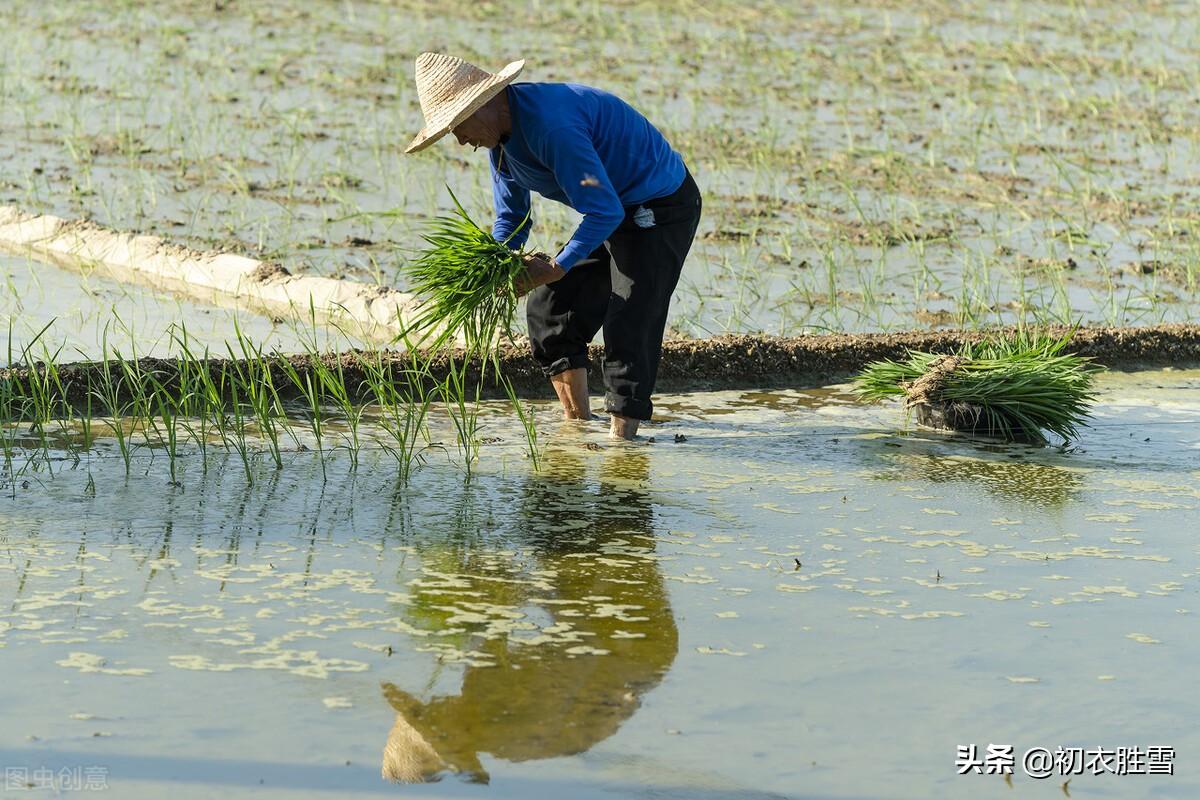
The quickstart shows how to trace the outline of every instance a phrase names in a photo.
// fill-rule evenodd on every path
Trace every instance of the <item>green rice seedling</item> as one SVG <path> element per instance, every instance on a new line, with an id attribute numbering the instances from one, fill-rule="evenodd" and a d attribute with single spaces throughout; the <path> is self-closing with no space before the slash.
<path id="1" fill-rule="evenodd" d="M 118 365 L 121 369 L 123 383 L 131 397 L 126 407 L 130 426 L 129 434 L 132 442 L 132 435 L 140 428 L 143 446 L 147 446 L 151 454 L 151 465 L 153 461 L 153 444 L 151 440 L 151 424 L 154 416 L 153 401 L 149 389 L 150 383 L 134 351 L 128 359 L 117 354 Z"/>
<path id="2" fill-rule="evenodd" d="M 460 335 L 470 354 L 487 360 L 502 336 L 511 336 L 511 327 L 517 304 L 514 280 L 524 269 L 523 256 L 476 224 L 451 192 L 456 209 L 451 215 L 437 217 L 423 237 L 428 247 L 403 267 L 411 291 L 424 298 L 409 328 L 414 333 L 423 334 L 418 343 L 425 343 L 432 335 L 434 347 L 454 342 Z"/>
<path id="3" fill-rule="evenodd" d="M 538 444 L 538 436 L 532 405 L 523 406 L 511 382 L 505 378 L 501 378 L 501 382 L 522 426 L 525 437 L 527 451 L 535 471 L 540 470 L 541 462 L 541 451 Z"/>
<path id="4" fill-rule="evenodd" d="M 43 346 L 44 360 L 41 366 L 31 357 L 31 352 L 55 321 L 51 320 L 21 351 L 15 362 L 12 357 L 11 321 L 10 324 L 9 365 L 26 367 L 27 378 L 24 382 L 17 378 L 10 378 L 8 387 L 14 399 L 18 401 L 10 404 L 8 420 L 17 423 L 30 423 L 29 432 L 39 438 L 39 448 L 30 455 L 26 467 L 33 466 L 33 460 L 40 453 L 48 468 L 52 467 L 49 442 L 46 429 L 55 416 L 55 408 L 58 403 L 65 403 L 60 392 L 61 386 L 55 362 L 57 353 L 51 354 Z"/>
<path id="5" fill-rule="evenodd" d="M 316 351 L 309 353 L 309 359 L 312 370 L 316 372 L 318 389 L 324 397 L 329 398 L 342 414 L 347 426 L 346 447 L 351 459 L 351 470 L 357 470 L 361 445 L 359 429 L 364 411 L 363 406 L 356 404 L 346 381 L 342 360 L 338 357 L 336 368 L 330 368 Z"/>
<path id="6" fill-rule="evenodd" d="M 248 421 L 245 415 L 237 378 L 230 380 L 228 384 L 230 395 L 232 418 L 232 424 L 228 434 L 225 438 L 226 446 L 232 446 L 237 453 L 241 461 L 248 485 L 254 485 L 254 475 L 251 467 L 250 448 L 247 433 Z"/>
<path id="7" fill-rule="evenodd" d="M 30 397 L 24 384 L 19 378 L 10 379 L 10 386 L 15 400 L 10 407 L 6 421 L 11 423 L 11 433 L 15 451 L 24 451 L 21 432 L 22 425 L 29 419 L 36 419 L 39 415 L 34 402 Z M 33 465 L 37 453 L 26 453 L 26 464 L 20 468 L 21 472 Z M 35 434 L 37 430 L 37 425 L 30 427 L 30 433 Z"/>
<path id="8" fill-rule="evenodd" d="M 269 359 L 264 356 L 260 347 L 250 342 L 244 335 L 235 318 L 234 331 L 242 356 L 241 360 L 236 356 L 230 343 L 226 343 L 235 373 L 234 380 L 243 387 L 249 408 L 254 414 L 259 432 L 266 442 L 276 469 L 281 469 L 283 465 L 280 444 L 280 431 L 276 419 L 286 420 L 277 391 L 273 382 Z"/>
<path id="9" fill-rule="evenodd" d="M 52 421 L 56 421 L 60 437 L 77 465 L 79 459 L 73 441 L 72 420 L 76 417 L 75 409 L 70 405 L 68 388 L 64 383 L 58 362 L 62 350 L 61 346 L 52 354 L 43 342 L 42 347 L 42 405 L 41 410 L 42 418 L 37 425 L 44 433 Z M 49 463 L 48 433 L 43 438 L 44 452 L 47 457 L 47 467 Z"/>
<path id="10" fill-rule="evenodd" d="M 11 480 L 15 478 L 14 457 L 16 447 L 15 440 L 15 432 L 12 426 L 5 424 L 0 427 L 0 449 L 2 452 L 4 461 L 3 474 L 6 480 Z"/>
<path id="11" fill-rule="evenodd" d="M 446 377 L 439 385 L 439 390 L 445 403 L 448 414 L 455 428 L 457 442 L 468 480 L 471 476 L 479 453 L 479 419 L 482 384 L 476 382 L 474 402 L 468 403 L 467 377 L 469 362 L 465 359 L 458 363 L 451 362 L 448 368 Z"/>
<path id="12" fill-rule="evenodd" d="M 52 471 L 53 463 L 50 451 L 50 441 L 48 429 L 54 418 L 53 405 L 54 405 L 53 382 L 52 374 L 53 370 L 52 362 L 46 361 L 44 369 L 39 370 L 33 362 L 26 364 L 30 367 L 28 387 L 30 394 L 25 417 L 31 423 L 30 432 L 38 437 L 38 450 L 47 468 Z"/>
<path id="13" fill-rule="evenodd" d="M 93 409 L 93 397 L 89 392 L 84 398 L 76 420 L 79 432 L 79 445 L 73 448 L 74 464 L 78 466 L 80 459 L 79 452 L 86 453 L 91 451 L 95 439 Z"/>
<path id="14" fill-rule="evenodd" d="M 319 381 L 315 377 L 312 370 L 299 371 L 286 357 L 279 356 L 278 363 L 285 375 L 303 398 L 311 432 L 312 432 L 321 465 L 323 480 L 327 480 L 324 452 L 324 415 L 322 406 Z"/>
<path id="15" fill-rule="evenodd" d="M 123 460 L 127 478 L 131 471 L 132 447 L 124 422 L 127 411 L 126 405 L 121 402 L 121 389 L 118 378 L 114 376 L 113 359 L 109 357 L 106 326 L 102 335 L 101 346 L 102 357 L 100 386 L 92 388 L 91 393 L 103 407 L 108 417 L 108 425 L 117 442 L 119 452 Z"/>
<path id="16" fill-rule="evenodd" d="M 166 334 L 177 353 L 176 358 L 177 379 L 179 388 L 180 412 L 186 416 L 197 416 L 203 398 L 195 393 L 195 389 L 200 383 L 197 372 L 201 366 L 191 353 L 188 334 L 185 323 L 171 323 Z"/>
<path id="17" fill-rule="evenodd" d="M 1099 369 L 1086 358 L 1064 353 L 1071 336 L 1059 338 L 1022 331 L 1015 335 L 965 345 L 953 356 L 911 351 L 904 362 L 882 361 L 869 364 L 856 380 L 855 391 L 867 401 L 904 396 L 906 407 L 915 408 L 936 426 L 994 435 L 1007 440 L 1044 443 L 1043 429 L 1070 441 L 1078 437 L 1078 427 L 1087 423 L 1088 407 L 1094 398 L 1093 381 Z"/>
<path id="18" fill-rule="evenodd" d="M 207 476 L 209 463 L 209 449 L 208 430 L 210 423 L 210 419 L 207 414 L 199 416 L 192 416 L 188 413 L 181 411 L 181 416 L 179 423 L 185 434 L 185 439 L 194 443 L 200 456 L 201 473 Z"/>
<path id="19" fill-rule="evenodd" d="M 219 369 L 210 363 L 210 368 L 206 375 L 207 379 L 205 389 L 210 416 L 215 429 L 216 435 L 227 452 L 231 449 L 230 441 L 232 420 L 229 413 L 229 405 L 227 401 L 229 394 L 229 368 L 227 364 L 221 363 Z"/>
<path id="20" fill-rule="evenodd" d="M 399 393 L 394 384 L 394 377 L 391 364 L 384 362 L 381 352 L 375 351 L 370 353 L 362 353 L 357 356 L 360 368 L 363 373 L 364 382 L 378 409 L 379 418 L 378 423 L 394 441 L 398 432 L 392 429 L 394 416 L 397 412 Z M 398 457 L 392 446 L 381 442 L 381 447 L 394 457 Z M 371 421 L 376 421 L 372 416 Z"/>
<path id="21" fill-rule="evenodd" d="M 9 379 L 0 383 L 0 450 L 2 450 L 4 462 L 3 473 L 7 480 L 14 481 L 14 458 L 16 447 L 17 426 L 13 422 L 17 405 L 13 389 L 13 381 Z"/>
<path id="22" fill-rule="evenodd" d="M 381 447 L 397 460 L 400 484 L 407 484 L 414 464 L 423 463 L 423 452 L 429 446 L 425 421 L 433 400 L 433 393 L 427 388 L 430 383 L 428 361 L 422 358 L 417 349 L 409 347 L 410 363 L 399 376 L 395 375 L 391 362 L 384 362 L 382 351 L 372 351 L 373 358 L 362 357 L 363 372 L 381 412 L 380 424 L 391 439 L 391 443 L 381 443 Z M 420 444 L 423 436 L 426 444 Z"/>
<path id="23" fill-rule="evenodd" d="M 150 376 L 151 386 L 149 394 L 152 399 L 152 407 L 157 413 L 157 420 L 161 422 L 164 429 L 158 436 L 167 451 L 170 485 L 180 487 L 177 472 L 180 420 L 180 409 L 186 403 L 186 399 L 175 396 L 171 391 L 154 377 Z M 152 416 L 148 421 L 149 426 L 157 432 L 158 424 Z"/>
<path id="24" fill-rule="evenodd" d="M 223 403 L 213 384 L 207 349 L 199 359 L 192 351 L 186 327 L 183 323 L 170 329 L 169 335 L 178 350 L 178 377 L 179 383 L 181 424 L 188 436 L 196 445 L 200 453 L 202 474 L 207 475 L 209 462 L 209 429 L 215 417 L 223 413 Z"/>
<path id="25" fill-rule="evenodd" d="M 404 370 L 402 382 L 405 413 L 406 445 L 402 475 L 406 481 L 414 463 L 424 463 L 423 452 L 432 446 L 427 421 L 428 415 L 434 399 L 433 380 L 429 361 L 423 357 L 416 348 L 410 345 L 408 349 L 409 357 L 408 367 Z"/>

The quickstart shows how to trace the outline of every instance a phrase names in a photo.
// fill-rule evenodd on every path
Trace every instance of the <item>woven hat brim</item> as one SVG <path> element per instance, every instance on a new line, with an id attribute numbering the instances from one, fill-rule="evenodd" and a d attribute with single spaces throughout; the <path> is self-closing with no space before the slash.
<path id="1" fill-rule="evenodd" d="M 490 79 L 475 86 L 472 92 L 465 94 L 459 101 L 462 107 L 456 110 L 449 122 L 439 125 L 435 128 L 424 127 L 404 150 L 406 154 L 414 153 L 429 147 L 456 127 L 482 107 L 520 74 L 525 64 L 525 60 L 518 60 L 507 65 Z"/>
<path id="2" fill-rule="evenodd" d="M 394 724 L 388 735 L 383 752 L 382 777 L 386 780 L 401 783 L 420 783 L 428 781 L 445 768 L 445 764 L 432 746 L 425 738 L 401 713 L 397 712 Z"/>

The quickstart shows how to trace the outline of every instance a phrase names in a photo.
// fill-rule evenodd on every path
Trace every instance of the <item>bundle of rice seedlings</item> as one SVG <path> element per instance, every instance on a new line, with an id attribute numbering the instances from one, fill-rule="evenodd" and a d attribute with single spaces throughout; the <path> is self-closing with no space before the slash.
<path id="1" fill-rule="evenodd" d="M 507 242 L 499 242 L 487 231 L 475 224 L 451 191 L 456 208 L 453 214 L 436 218 L 423 238 L 428 246 L 403 268 L 412 292 L 423 298 L 409 327 L 421 344 L 431 341 L 436 348 L 461 336 L 469 352 L 485 358 L 492 352 L 502 336 L 509 336 L 518 298 L 512 282 L 524 269 L 522 254 L 509 248 Z"/>
<path id="2" fill-rule="evenodd" d="M 914 409 L 921 424 L 1015 441 L 1045 443 L 1044 430 L 1070 441 L 1078 437 L 1078 426 L 1086 425 L 1089 404 L 1094 400 L 1093 379 L 1100 370 L 1089 359 L 1063 352 L 1070 338 L 1020 332 L 1015 336 L 964 345 L 955 356 L 911 351 L 904 362 L 882 361 L 869 364 L 855 381 L 855 392 L 868 401 L 903 395 L 906 408 Z"/>

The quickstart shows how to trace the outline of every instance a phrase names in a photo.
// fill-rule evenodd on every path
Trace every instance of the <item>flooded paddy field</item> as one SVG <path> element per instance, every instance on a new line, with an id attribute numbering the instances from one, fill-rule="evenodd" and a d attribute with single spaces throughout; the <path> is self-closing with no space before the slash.
<path id="1" fill-rule="evenodd" d="M 270 354 L 322 355 L 363 344 L 330 326 L 303 327 L 126 283 L 98 269 L 75 272 L 0 254 L 0 313 L 12 366 L 0 388 L 0 757 L 7 793 L 106 789 L 118 798 L 299 797 L 686 798 L 1197 797 L 1196 617 L 1200 551 L 1200 372 L 1180 369 L 1103 375 L 1093 425 L 1073 444 L 1035 449 L 913 430 L 898 406 L 858 403 L 846 387 L 665 395 L 637 443 L 612 443 L 600 425 L 563 424 L 544 402 L 470 402 L 465 366 L 425 392 L 432 367 L 366 352 L 352 381 L 334 357 L 273 377 Z M 420 0 L 9 2 L 0 8 L 0 202 L 280 263 L 290 270 L 394 286 L 432 216 L 450 209 L 449 186 L 481 223 L 492 214 L 485 158 L 445 143 L 415 158 L 400 152 L 421 124 L 411 74 L 417 52 L 440 49 L 490 67 L 525 56 L 525 80 L 576 81 L 614 90 L 645 112 L 684 155 L 705 194 L 705 218 L 671 310 L 671 334 L 903 332 L 761 348 L 762 339 L 669 343 L 663 385 L 685 387 L 729 351 L 731 373 L 787 384 L 837 348 L 857 354 L 923 330 L 1023 323 L 1143 326 L 1194 320 L 1200 282 L 1200 24 L 1191 3 L 691 2 L 436 4 Z M 1026 775 L 1019 756 L 1033 748 L 1173 748 L 1173 774 Z M 1013 746 L 1016 774 L 958 774 L 959 747 Z M 553 251 L 578 220 L 560 206 L 540 201 L 532 247 Z M 1196 340 L 1183 330 L 1143 364 L 1186 363 Z M 111 355 L 85 393 L 58 365 Z M 132 357 L 177 355 L 188 344 L 173 383 Z M 210 369 L 202 353 L 231 354 L 241 360 Z M 1124 331 L 1091 331 L 1098 348 Z"/>
<path id="2" fill-rule="evenodd" d="M 197 247 L 227 249 L 280 261 L 289 268 L 392 284 L 429 216 L 449 208 L 448 183 L 480 220 L 491 216 L 485 159 L 447 143 L 415 158 L 400 155 L 420 120 L 410 72 L 420 50 L 442 49 L 490 66 L 524 55 L 527 80 L 574 80 L 614 90 L 648 113 L 685 156 L 706 195 L 705 218 L 673 310 L 672 325 L 683 334 L 900 329 L 1029 321 L 1134 325 L 1191 318 L 1200 274 L 1200 102 L 1200 23 L 1190 2 L 852 3 L 521 3 L 500 12 L 492 5 L 317 0 L 286 5 L 188 0 L 49 3 L 15 0 L 0 7 L 0 160 L 0 202 L 157 234 Z M 532 245 L 553 251 L 575 222 L 563 208 L 542 202 Z"/>
<path id="3" fill-rule="evenodd" d="M 1003 446 L 906 429 L 899 407 L 856 404 L 843 388 L 663 397 L 658 421 L 636 445 L 612 444 L 597 426 L 558 425 L 549 406 L 536 408 L 548 467 L 532 472 L 512 413 L 497 405 L 483 415 L 481 456 L 473 476 L 437 451 L 403 483 L 390 459 L 367 448 L 353 471 L 346 453 L 291 449 L 279 471 L 263 456 L 249 485 L 240 464 L 180 456 L 178 485 L 169 485 L 164 453 L 144 448 L 129 476 L 111 442 L 10 463 L 0 495 L 0 703 L 5 709 L 0 762 L 25 770 L 81 769 L 120 797 L 569 797 L 787 798 L 1062 797 L 1062 778 L 955 774 L 956 747 L 1175 747 L 1175 775 L 1076 775 L 1067 787 L 1071 797 L 1188 797 L 1196 794 L 1198 696 L 1193 686 L 1200 488 L 1200 371 L 1106 375 L 1092 428 L 1070 448 Z"/>
<path id="4" fill-rule="evenodd" d="M 27 361 L 47 360 L 47 352 L 58 362 L 99 360 L 118 353 L 127 358 L 146 356 L 161 357 L 178 353 L 178 345 L 171 332 L 185 329 L 197 352 L 207 350 L 217 356 L 228 356 L 228 344 L 238 331 L 267 351 L 297 352 L 314 339 L 319 347 L 333 349 L 361 344 L 361 340 L 324 326 L 305 328 L 248 311 L 216 306 L 119 280 L 98 268 L 86 274 L 23 258 L 0 254 L 0 335 L 7 336 L 0 347 L 0 366 Z"/>

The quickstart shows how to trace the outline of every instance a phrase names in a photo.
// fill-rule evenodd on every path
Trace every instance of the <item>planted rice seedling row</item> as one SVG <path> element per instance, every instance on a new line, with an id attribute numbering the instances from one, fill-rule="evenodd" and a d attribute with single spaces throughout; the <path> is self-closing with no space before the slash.
<path id="1" fill-rule="evenodd" d="M 314 346 L 300 359 L 265 353 L 238 331 L 236 341 L 227 345 L 228 358 L 211 358 L 207 351 L 195 352 L 184 327 L 171 332 L 178 355 L 168 360 L 144 360 L 110 352 L 105 343 L 102 361 L 64 373 L 55 353 L 44 347 L 36 360 L 31 346 L 13 358 L 0 381 L 0 447 L 3 451 L 4 473 L 10 480 L 33 468 L 53 469 L 65 453 L 74 466 L 89 456 L 99 436 L 111 437 L 129 475 L 138 450 L 166 454 L 171 483 L 178 483 L 177 463 L 186 450 L 197 454 L 206 472 L 213 447 L 237 454 L 248 482 L 253 482 L 259 453 L 265 453 L 274 469 L 283 468 L 285 450 L 315 449 L 323 467 L 329 454 L 344 453 L 355 470 L 364 447 L 379 447 L 393 456 L 402 482 L 435 450 L 444 448 L 429 427 L 436 409 L 444 411 L 455 431 L 460 463 L 469 476 L 479 455 L 482 386 L 469 359 L 451 360 L 441 377 L 435 376 L 429 358 L 413 346 L 402 361 L 380 351 L 355 351 L 350 360 L 323 356 Z M 521 410 L 529 453 L 536 467 L 539 455 L 532 418 Z M 499 391 L 517 402 L 510 383 L 496 374 Z"/>

